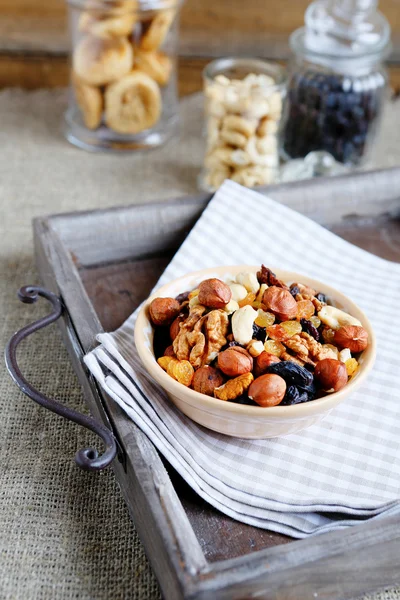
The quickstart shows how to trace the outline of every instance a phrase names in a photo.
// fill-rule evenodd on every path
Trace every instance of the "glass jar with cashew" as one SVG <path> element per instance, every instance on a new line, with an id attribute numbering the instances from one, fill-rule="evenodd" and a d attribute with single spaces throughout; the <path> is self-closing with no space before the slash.
<path id="1" fill-rule="evenodd" d="M 258 272 L 239 272 L 233 280 L 225 281 L 215 278 L 205 279 L 193 290 L 185 291 L 177 297 L 156 297 L 149 305 L 149 318 L 154 327 L 154 352 L 159 366 L 172 378 L 195 391 L 223 401 L 229 401 L 266 408 L 279 405 L 291 405 L 308 402 L 343 389 L 358 370 L 360 357 L 369 344 L 368 333 L 360 321 L 348 313 L 332 305 L 326 295 L 302 283 L 281 281 L 270 269 L 262 265 Z"/>
<path id="2" fill-rule="evenodd" d="M 65 135 L 70 142 L 79 147 L 89 150 L 129 151 L 158 146 L 168 139 L 175 131 L 178 118 L 178 105 L 176 75 L 176 60 L 178 36 L 178 21 L 181 2 L 174 0 L 71 0 L 69 4 L 69 19 L 72 42 L 71 78 L 69 102 L 65 117 L 66 124 Z"/>
<path id="3" fill-rule="evenodd" d="M 256 59 L 225 58 L 214 61 L 204 69 L 205 121 L 206 152 L 204 160 L 204 167 L 199 180 L 200 187 L 208 191 L 215 191 L 225 179 L 231 179 L 247 187 L 253 187 L 271 184 L 277 180 L 279 163 L 277 135 L 282 111 L 282 101 L 285 91 L 285 71 L 278 65 Z"/>

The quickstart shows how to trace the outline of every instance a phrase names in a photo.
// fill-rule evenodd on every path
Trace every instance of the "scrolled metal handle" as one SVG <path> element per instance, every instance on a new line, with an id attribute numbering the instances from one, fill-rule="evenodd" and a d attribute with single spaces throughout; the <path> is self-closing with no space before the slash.
<path id="1" fill-rule="evenodd" d="M 6 366 L 13 380 L 23 393 L 45 408 L 92 431 L 100 437 L 105 445 L 105 451 L 99 456 L 95 448 L 88 448 L 79 450 L 76 455 L 75 460 L 79 467 L 86 470 L 95 471 L 103 469 L 109 465 L 116 456 L 117 448 L 116 441 L 110 429 L 96 422 L 93 418 L 80 413 L 59 403 L 55 400 L 47 397 L 31 386 L 22 374 L 17 362 L 16 355 L 17 348 L 20 342 L 35 332 L 57 321 L 63 313 L 63 306 L 60 298 L 48 290 L 35 286 L 25 286 L 19 290 L 18 296 L 22 303 L 34 304 L 41 296 L 51 303 L 53 309 L 51 313 L 16 332 L 6 346 L 5 357 Z"/>

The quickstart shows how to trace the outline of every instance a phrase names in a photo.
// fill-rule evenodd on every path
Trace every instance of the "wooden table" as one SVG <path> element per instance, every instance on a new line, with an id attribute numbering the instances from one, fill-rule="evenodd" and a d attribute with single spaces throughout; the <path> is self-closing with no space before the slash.
<path id="1" fill-rule="evenodd" d="M 289 57 L 288 36 L 296 28 L 302 25 L 304 12 L 309 3 L 307 0 L 278 0 L 228 0 L 187 0 L 182 10 L 179 67 L 179 89 L 182 96 L 201 89 L 201 70 L 208 61 L 214 57 L 230 55 L 250 55 L 285 61 Z M 68 81 L 68 57 L 69 43 L 67 29 L 67 12 L 65 3 L 61 0 L 0 0 L 0 87 L 20 87 L 28 89 L 65 86 Z M 398 0 L 381 0 L 380 7 L 392 26 L 393 51 L 389 61 L 391 83 L 396 92 L 400 90 L 400 6 Z"/>

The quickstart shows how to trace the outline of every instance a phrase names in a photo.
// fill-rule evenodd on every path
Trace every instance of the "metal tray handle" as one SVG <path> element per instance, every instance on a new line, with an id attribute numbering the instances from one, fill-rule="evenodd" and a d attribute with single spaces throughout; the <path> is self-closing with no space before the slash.
<path id="1" fill-rule="evenodd" d="M 102 439 L 106 448 L 103 454 L 99 455 L 93 447 L 79 450 L 74 459 L 80 468 L 87 470 L 94 471 L 103 469 L 109 465 L 116 456 L 117 448 L 116 441 L 111 430 L 98 423 L 91 417 L 81 414 L 73 409 L 69 408 L 42 394 L 29 384 L 20 371 L 16 358 L 16 353 L 19 343 L 33 333 L 55 322 L 63 314 L 63 305 L 60 298 L 51 292 L 40 287 L 32 286 L 26 286 L 19 289 L 18 296 L 21 302 L 29 304 L 35 303 L 40 295 L 51 303 L 53 310 L 50 314 L 28 325 L 15 333 L 7 344 L 5 352 L 5 360 L 7 368 L 13 380 L 23 393 L 42 406 L 51 411 L 92 431 Z"/>

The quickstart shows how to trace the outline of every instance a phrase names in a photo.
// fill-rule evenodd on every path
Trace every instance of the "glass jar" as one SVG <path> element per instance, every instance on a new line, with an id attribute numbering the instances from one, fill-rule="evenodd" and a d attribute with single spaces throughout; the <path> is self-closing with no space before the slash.
<path id="1" fill-rule="evenodd" d="M 68 108 L 65 117 L 67 139 L 76 146 L 93 151 L 129 151 L 158 146 L 168 139 L 175 131 L 178 119 L 178 104 L 176 66 L 178 35 L 178 21 L 181 2 L 166 0 L 72 0 L 69 4 L 69 19 L 72 42 L 71 81 Z"/>
<path id="2" fill-rule="evenodd" d="M 199 186 L 207 191 L 215 191 L 226 178 L 248 187 L 273 183 L 277 178 L 279 162 L 277 133 L 281 116 L 286 79 L 285 71 L 279 65 L 256 59 L 224 58 L 211 62 L 203 72 L 204 81 L 206 136 L 206 152 L 203 169 L 200 175 Z"/>
<path id="3" fill-rule="evenodd" d="M 390 50 L 390 29 L 384 17 L 375 10 L 377 2 L 373 0 L 317 0 L 306 10 L 306 27 L 295 31 L 289 40 L 294 55 L 289 68 L 289 80 L 280 136 L 281 155 L 285 160 L 303 157 L 313 151 L 326 151 L 343 164 L 358 165 L 366 158 L 368 149 L 373 141 L 379 123 L 387 88 L 387 74 L 382 62 Z"/>

